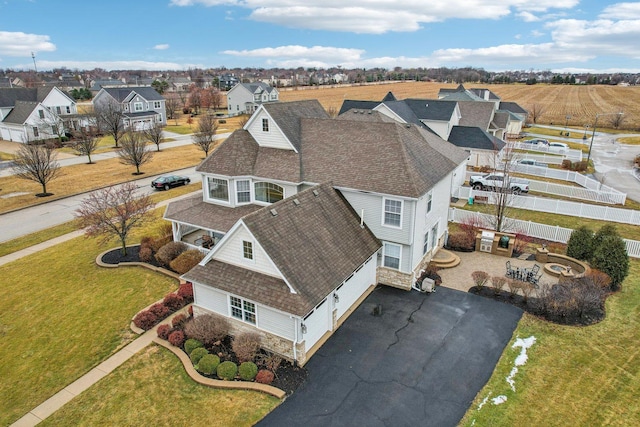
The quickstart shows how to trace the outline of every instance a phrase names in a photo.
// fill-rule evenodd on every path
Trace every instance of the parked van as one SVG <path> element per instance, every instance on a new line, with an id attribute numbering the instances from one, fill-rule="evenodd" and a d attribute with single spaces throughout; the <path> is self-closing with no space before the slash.
<path id="1" fill-rule="evenodd" d="M 565 154 L 569 149 L 568 145 L 566 143 L 558 142 L 550 142 L 548 146 L 548 151 L 554 153 Z"/>

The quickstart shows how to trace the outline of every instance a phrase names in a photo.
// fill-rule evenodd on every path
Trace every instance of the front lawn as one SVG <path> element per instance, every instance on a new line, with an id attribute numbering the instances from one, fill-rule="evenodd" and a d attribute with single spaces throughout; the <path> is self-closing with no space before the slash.
<path id="1" fill-rule="evenodd" d="M 281 402 L 273 396 L 253 391 L 215 389 L 197 384 L 186 373 L 178 358 L 167 350 L 158 346 L 152 345 L 135 356 L 98 383 L 66 405 L 43 422 L 41 426 L 92 425 L 104 425 L 131 426 L 135 425 L 172 426 L 205 425 L 228 426 L 252 426 Z"/>
<path id="2" fill-rule="evenodd" d="M 0 425 L 10 424 L 88 371 L 135 337 L 129 330 L 129 321 L 136 312 L 177 288 L 177 280 L 140 268 L 127 268 L 109 269 L 98 267 L 95 263 L 96 255 L 107 248 L 97 245 L 96 240 L 79 237 L 0 267 L 4 294 L 0 301 L 0 333 L 4 344 L 0 348 Z"/>
<path id="3" fill-rule="evenodd" d="M 518 426 L 523 425 L 540 426 L 635 425 L 640 418 L 640 380 L 640 359 L 638 348 L 640 337 L 640 260 L 631 259 L 630 273 L 622 287 L 622 291 L 608 298 L 606 303 L 607 317 L 601 323 L 584 327 L 561 326 L 540 320 L 533 316 L 525 314 L 516 329 L 491 378 L 478 395 L 460 424 L 466 426 Z M 511 348 L 517 338 L 523 339 L 534 336 L 536 342 L 526 352 L 528 359 L 513 376 L 515 392 L 506 381 L 513 369 L 515 360 L 521 353 L 521 348 Z"/>

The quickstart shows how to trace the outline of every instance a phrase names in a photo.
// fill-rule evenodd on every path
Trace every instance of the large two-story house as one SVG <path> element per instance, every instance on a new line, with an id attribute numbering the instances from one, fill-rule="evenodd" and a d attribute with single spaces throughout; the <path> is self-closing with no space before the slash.
<path id="1" fill-rule="evenodd" d="M 203 178 L 203 194 L 170 203 L 164 217 L 173 223 L 174 240 L 185 242 L 208 253 L 202 262 L 183 277 L 194 284 L 194 312 L 211 313 L 230 319 L 235 330 L 257 330 L 275 351 L 303 363 L 326 334 L 331 333 L 370 288 L 378 283 L 410 290 L 415 284 L 416 278 L 443 242 L 446 233 L 449 201 L 452 190 L 464 183 L 467 153 L 418 125 L 397 122 L 378 112 L 350 111 L 338 119 L 331 119 L 317 101 L 261 104 L 242 130 L 237 130 L 197 167 Z M 213 249 L 202 248 L 202 243 L 213 239 Z"/>
<path id="2" fill-rule="evenodd" d="M 158 123 L 164 127 L 167 123 L 165 104 L 165 100 L 153 87 L 142 86 L 140 87 L 105 87 L 101 88 L 92 101 L 94 109 L 98 110 L 110 104 L 120 109 L 123 113 L 123 119 L 125 128 L 131 128 L 136 131 L 148 129 L 154 123 Z"/>
<path id="3" fill-rule="evenodd" d="M 77 108 L 75 100 L 57 87 L 40 87 L 36 88 L 0 88 L 0 138 L 9 141 L 24 142 L 51 139 L 65 135 L 65 131 L 73 128 L 73 118 L 77 116 Z"/>
<path id="4" fill-rule="evenodd" d="M 279 93 L 277 89 L 263 82 L 255 82 L 253 83 L 238 83 L 227 92 L 227 102 L 228 114 L 231 116 L 243 114 L 252 114 L 260 105 L 279 101 Z"/>

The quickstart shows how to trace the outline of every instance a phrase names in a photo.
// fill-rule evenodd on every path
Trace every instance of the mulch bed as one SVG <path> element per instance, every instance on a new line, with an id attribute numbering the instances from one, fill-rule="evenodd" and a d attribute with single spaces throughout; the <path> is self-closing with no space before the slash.
<path id="1" fill-rule="evenodd" d="M 128 246 L 126 255 L 122 254 L 121 248 L 111 250 L 103 255 L 101 259 L 103 263 L 112 265 L 116 265 L 122 262 L 142 262 L 139 257 L 140 244 L 133 246 Z M 145 263 L 152 265 L 156 267 L 163 267 L 154 257 L 152 257 L 151 261 Z"/>

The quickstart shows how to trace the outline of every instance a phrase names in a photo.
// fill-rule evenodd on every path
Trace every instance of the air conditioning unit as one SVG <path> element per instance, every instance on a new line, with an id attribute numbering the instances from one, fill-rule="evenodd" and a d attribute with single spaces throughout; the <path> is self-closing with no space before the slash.
<path id="1" fill-rule="evenodd" d="M 428 292 L 435 292 L 435 281 L 432 279 L 428 278 L 424 278 L 420 286 L 420 291 L 425 293 Z"/>

